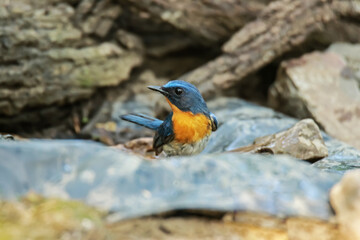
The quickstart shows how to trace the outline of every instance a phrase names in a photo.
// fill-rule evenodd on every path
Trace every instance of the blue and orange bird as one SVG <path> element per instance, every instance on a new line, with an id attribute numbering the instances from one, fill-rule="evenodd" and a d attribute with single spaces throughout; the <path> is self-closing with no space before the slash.
<path id="1" fill-rule="evenodd" d="M 197 154 L 203 151 L 208 141 L 212 131 L 216 131 L 218 124 L 216 117 L 209 110 L 203 98 L 197 88 L 193 85 L 187 82 L 179 80 L 173 80 L 162 86 L 149 86 L 148 88 L 164 95 L 172 110 L 172 112 L 168 115 L 164 121 L 151 117 L 140 114 L 128 114 L 120 116 L 122 119 L 145 127 L 156 131 L 153 143 L 153 147 L 157 155 L 163 151 L 167 156 L 184 155 L 192 155 Z"/>

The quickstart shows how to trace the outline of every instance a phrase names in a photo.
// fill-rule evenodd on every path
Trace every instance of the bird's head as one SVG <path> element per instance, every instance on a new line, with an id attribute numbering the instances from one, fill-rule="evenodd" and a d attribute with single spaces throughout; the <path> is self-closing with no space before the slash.
<path id="1" fill-rule="evenodd" d="M 210 113 L 205 102 L 198 89 L 193 85 L 187 82 L 180 80 L 173 80 L 162 86 L 149 86 L 148 88 L 155 91 L 159 92 L 164 95 L 167 99 L 174 112 L 174 107 L 184 112 L 191 112 L 194 114 L 200 113 L 204 114 L 208 116 L 211 114 Z"/>

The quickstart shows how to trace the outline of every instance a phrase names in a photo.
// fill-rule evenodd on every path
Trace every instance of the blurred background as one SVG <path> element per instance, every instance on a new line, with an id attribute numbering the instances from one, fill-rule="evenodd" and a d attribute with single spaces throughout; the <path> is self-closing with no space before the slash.
<path id="1" fill-rule="evenodd" d="M 217 109 L 220 126 L 227 120 L 229 112 L 245 104 L 237 105 L 233 102 L 241 99 L 282 113 L 298 119 L 312 118 L 327 135 L 360 150 L 360 1 L 353 0 L 181 0 L 1 0 L 0 5 L 0 133 L 7 138 L 9 133 L 16 139 L 91 139 L 109 146 L 123 144 L 132 149 L 128 141 L 142 137 L 153 137 L 153 131 L 120 120 L 119 115 L 131 112 L 143 113 L 162 119 L 171 111 L 162 96 L 147 89 L 147 85 L 162 85 L 171 80 L 180 79 L 191 82 L 198 87 L 211 109 Z M 38 195 L 30 195 L 24 201 L 22 206 L 7 206 L 15 212 L 0 214 L 0 222 L 13 214 L 21 214 L 20 209 L 27 209 L 32 206 L 56 208 L 69 209 L 59 212 L 58 220 L 86 215 L 90 222 L 74 220 L 74 225 L 67 227 L 52 220 L 51 226 L 60 226 L 60 232 L 67 228 L 90 228 L 104 217 L 105 213 L 53 200 L 48 203 Z M 137 226 L 137 222 L 114 229 L 123 237 Z M 92 232 L 88 239 L 108 239 L 101 230 L 104 226 L 100 224 L 99 232 Z M 238 114 L 254 120 L 258 117 L 255 109 L 252 116 L 249 112 Z M 165 226 L 158 235 L 154 235 L 156 240 L 167 235 Z M 139 143 L 151 147 L 151 140 L 143 139 Z M 72 206 L 81 212 L 73 217 Z M 149 222 L 152 227 L 166 223 Z M 200 220 L 199 230 L 207 225 Z M 284 116 L 271 113 L 273 118 L 280 118 Z M 146 228 L 137 238 L 146 236 Z M 57 233 L 51 232 L 49 236 L 57 237 Z M 81 235 L 69 235 L 70 239 L 77 236 L 86 237 Z M 213 235 L 218 230 L 214 224 Z M 205 232 L 200 236 L 209 237 Z M 49 217 L 41 215 L 42 220 Z M 190 224 L 185 227 L 191 229 Z"/>

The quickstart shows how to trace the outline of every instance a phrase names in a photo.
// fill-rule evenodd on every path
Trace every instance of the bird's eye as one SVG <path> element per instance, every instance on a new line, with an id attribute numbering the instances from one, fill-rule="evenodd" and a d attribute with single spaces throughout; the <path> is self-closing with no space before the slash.
<path id="1" fill-rule="evenodd" d="M 180 88 L 176 88 L 175 91 L 175 92 L 177 95 L 181 95 L 183 92 L 184 91 Z"/>

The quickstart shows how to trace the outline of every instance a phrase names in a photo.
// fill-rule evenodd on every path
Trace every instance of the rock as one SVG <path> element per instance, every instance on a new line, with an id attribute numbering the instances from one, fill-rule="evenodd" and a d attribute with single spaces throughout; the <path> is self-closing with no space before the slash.
<path id="1" fill-rule="evenodd" d="M 120 116 L 124 114 L 136 112 L 155 116 L 155 109 L 157 109 L 156 102 L 160 99 L 165 102 L 162 96 L 149 90 L 146 86 L 151 85 L 162 85 L 167 82 L 167 79 L 156 77 L 155 73 L 148 69 L 141 69 L 135 76 L 131 77 L 125 88 L 123 87 L 115 89 L 108 94 L 107 98 L 93 117 L 81 131 L 81 136 L 84 138 L 88 138 L 99 141 L 111 146 L 119 144 L 123 144 L 128 141 L 136 138 L 145 137 L 153 137 L 154 132 L 150 130 L 128 122 L 121 119 Z"/>
<path id="2" fill-rule="evenodd" d="M 340 182 L 338 183 L 331 189 L 330 196 L 331 205 L 332 205 L 336 213 L 336 219 L 340 226 L 340 231 L 342 235 L 342 239 L 347 240 L 360 239 L 360 228 L 359 230 L 360 222 L 360 170 L 354 170 L 346 173 Z"/>
<path id="3" fill-rule="evenodd" d="M 117 139 L 113 136 L 120 130 L 118 130 L 115 122 L 113 121 L 108 121 L 110 122 L 100 123 L 96 123 L 94 129 L 91 129 L 91 137 L 94 141 L 95 140 L 99 141 L 103 143 L 111 146 L 115 144 L 114 140 L 116 140 Z"/>
<path id="4" fill-rule="evenodd" d="M 239 99 L 231 98 L 219 98 L 215 100 L 208 102 L 208 107 L 217 117 L 220 125 L 217 131 L 213 133 L 207 146 L 204 151 L 204 153 L 211 153 L 228 151 L 251 144 L 256 138 L 277 133 L 285 130 L 296 124 L 297 120 L 293 118 L 288 117 L 269 108 L 262 107 Z"/>
<path id="5" fill-rule="evenodd" d="M 243 212 L 238 212 L 234 213 L 229 213 L 225 215 L 224 220 L 226 226 L 232 226 L 234 230 L 240 234 L 242 238 L 241 239 L 282 239 L 287 239 L 306 240 L 310 239 L 325 240 L 331 239 L 333 240 L 338 239 L 339 234 L 336 223 L 328 222 L 315 219 L 294 217 L 286 218 L 278 218 L 265 214 L 258 214 Z"/>
<path id="6" fill-rule="evenodd" d="M 0 134 L 0 141 L 11 141 L 15 140 L 13 136 L 9 134 L 3 135 Z"/>
<path id="7" fill-rule="evenodd" d="M 208 107 L 217 117 L 220 124 L 218 130 L 213 133 L 206 148 L 203 152 L 203 154 L 224 152 L 244 147 L 253 143 L 256 138 L 274 134 L 285 131 L 295 125 L 299 120 L 292 118 L 268 108 L 263 107 L 235 98 L 222 98 L 220 97 L 215 100 L 208 102 Z M 321 132 L 322 137 L 328 150 L 328 156 L 314 163 L 313 166 L 317 167 L 325 171 L 336 173 L 341 175 L 348 170 L 360 167 L 360 152 L 344 143 L 330 137 L 326 134 Z M 122 121 L 116 116 L 130 112 L 134 109 L 138 112 L 153 116 L 157 116 L 155 113 L 159 106 L 155 107 L 155 109 L 149 94 L 145 99 L 145 95 L 140 94 L 129 101 L 123 102 L 119 99 L 119 105 L 113 108 L 113 118 L 117 125 L 117 135 L 131 139 L 142 137 L 153 137 L 153 132 L 137 125 Z M 161 96 L 156 101 L 164 102 Z"/>
<path id="8" fill-rule="evenodd" d="M 315 239 L 319 240 L 326 239 L 340 239 L 336 235 L 338 231 L 336 224 L 316 219 L 291 217 L 285 219 L 263 214 L 244 212 L 229 213 L 222 219 L 221 215 L 217 218 L 206 218 L 206 216 L 178 216 L 174 215 L 146 217 L 121 221 L 110 224 L 106 222 L 106 213 L 85 205 L 79 201 L 44 198 L 33 193 L 31 193 L 15 202 L 0 201 L 2 221 L 0 239 L 12 239 L 16 240 L 27 239 L 47 239 L 51 240 L 60 239 L 109 239 L 109 235 L 113 239 L 222 239 L 240 239 L 245 240 L 258 239 L 262 240 L 277 239 L 297 239 L 302 240 Z"/>
<path id="9" fill-rule="evenodd" d="M 328 136 L 324 136 L 325 142 L 327 147 L 329 151 L 328 157 L 324 158 L 313 164 L 313 166 L 324 170 L 328 172 L 332 172 L 342 174 L 348 170 L 360 168 L 360 151 L 348 145 L 334 139 L 329 138 Z"/>
<path id="10" fill-rule="evenodd" d="M 321 135 L 320 129 L 312 119 L 304 119 L 295 124 L 295 125 L 286 131 L 277 133 L 272 135 L 256 138 L 253 145 L 243 147 L 236 149 L 230 151 L 235 152 L 243 152 L 260 153 L 283 154 L 287 154 L 299 159 L 307 160 L 312 161 L 320 159 L 325 157 L 329 154 Z"/>
<path id="11" fill-rule="evenodd" d="M 41 141 L 11 142 L 0 143 L 0 154 L 4 160 L 0 162 L 0 199 L 16 199 L 30 191 L 34 191 L 46 197 L 56 197 L 82 200 L 91 205 L 114 213 L 108 220 L 116 220 L 159 213 L 177 209 L 203 209 L 221 211 L 242 211 L 261 212 L 283 217 L 290 216 L 302 216 L 320 219 L 328 219 L 332 214 L 328 201 L 328 190 L 340 179 L 339 175 L 322 172 L 309 164 L 283 155 L 258 155 L 231 153 L 201 155 L 194 157 L 178 157 L 149 162 L 123 152 L 86 141 L 54 141 L 45 140 Z"/>
<path id="12" fill-rule="evenodd" d="M 301 118 L 311 117 L 330 135 L 360 149 L 360 128 L 358 128 L 358 123 L 360 119 L 360 90 L 357 81 L 353 77 L 343 76 L 343 70 L 346 69 L 346 63 L 343 57 L 335 53 L 327 52 L 323 53 L 316 52 L 304 55 L 300 58 L 283 62 L 278 73 L 277 78 L 269 93 L 269 104 L 276 109 L 296 117 Z"/>
<path id="13" fill-rule="evenodd" d="M 249 22 L 238 30 L 222 47 L 222 54 L 212 60 L 183 76 L 181 78 L 196 85 L 205 98 L 212 98 L 218 95 L 227 96 L 227 91 L 239 88 L 253 84 L 254 77 L 260 70 L 262 79 L 255 89 L 261 89 L 271 80 L 272 73 L 262 72 L 266 68 L 272 68 L 277 61 L 292 55 L 298 56 L 300 52 L 312 51 L 314 47 L 327 46 L 333 42 L 339 41 L 360 42 L 360 27 L 356 24 L 350 24 L 342 18 L 346 16 L 359 17 L 359 12 L 351 0 L 332 1 L 314 0 L 309 1 L 295 0 L 282 0 L 269 3 L 257 16 L 255 20 Z M 220 0 L 219 5 L 224 3 Z M 204 31 L 196 31 L 202 33 Z"/>
<path id="14" fill-rule="evenodd" d="M 360 167 L 360 155 L 359 151 L 320 132 L 329 151 L 329 156 L 313 164 L 297 160 L 285 155 L 257 155 L 233 153 L 215 153 L 251 144 L 256 138 L 283 131 L 299 121 L 267 108 L 248 103 L 239 99 L 219 98 L 208 103 L 209 108 L 218 116 L 220 127 L 212 136 L 204 154 L 198 156 L 170 158 L 153 161 L 145 161 L 138 156 L 87 141 L 44 141 L 6 142 L 0 143 L 0 154 L 5 161 L 0 161 L 0 199 L 17 199 L 31 190 L 46 196 L 81 200 L 91 205 L 114 213 L 106 218 L 113 223 L 108 230 L 112 236 L 133 236 L 138 239 L 151 236 L 157 239 L 172 237 L 192 237 L 196 239 L 208 236 L 209 232 L 201 230 L 206 226 L 212 226 L 214 236 L 223 236 L 245 239 L 267 239 L 271 237 L 304 239 L 339 239 L 336 224 L 327 221 L 334 216 L 329 204 L 328 190 L 340 179 L 342 174 L 349 169 Z M 228 212 L 237 214 L 222 222 L 210 220 L 176 218 L 176 212 L 183 214 L 199 214 L 214 219 Z M 124 219 L 160 213 L 156 218 L 145 218 L 115 222 L 120 219 Z M 100 126 L 110 131 L 117 124 L 113 123 Z M 190 229 L 190 225 L 199 230 L 194 232 Z M 154 114 L 154 109 L 149 108 L 149 114 Z M 103 239 L 95 234 L 94 239 Z M 171 216 L 172 210 L 178 210 Z M 163 214 L 172 218 L 161 217 Z M 129 146 L 137 147 L 136 143 Z"/>
<path id="15" fill-rule="evenodd" d="M 339 238 L 338 224 L 331 222 L 327 222 L 319 220 L 315 220 L 303 218 L 291 218 L 286 220 L 286 224 L 288 236 L 288 239 L 301 240 L 315 239 L 320 240 L 337 240 L 342 238 Z"/>
<path id="16" fill-rule="evenodd" d="M 233 98 L 217 98 L 216 100 L 208 102 L 209 109 L 217 116 L 220 123 L 218 130 L 212 134 L 208 144 L 203 153 L 209 153 L 229 151 L 234 149 L 243 147 L 252 144 L 256 138 L 278 133 L 287 129 L 296 124 L 298 120 L 284 115 L 271 109 L 252 104 L 245 101 Z M 321 133 L 328 151 L 328 156 L 314 163 L 313 166 L 328 172 L 336 173 L 341 175 L 348 170 L 360 167 L 360 151 L 355 149 L 344 143 L 330 137 L 326 134 L 322 132 Z"/>
<path id="17" fill-rule="evenodd" d="M 229 239 L 240 240 L 275 240 L 286 239 L 307 240 L 311 239 L 322 240 L 337 240 L 337 225 L 318 220 L 293 218 L 287 219 L 277 219 L 273 217 L 259 215 L 259 214 L 246 213 L 248 222 L 221 221 L 212 219 L 189 217 L 185 217 L 177 216 L 169 218 L 149 218 L 133 219 L 119 222 L 111 225 L 111 229 L 112 236 L 116 236 L 116 239 L 157 239 L 161 240 L 170 239 L 212 239 L 225 240 Z M 278 222 L 280 226 L 266 225 L 259 225 L 259 222 L 271 220 Z"/>
<path id="18" fill-rule="evenodd" d="M 233 1 L 217 1 L 213 0 L 207 1 L 202 0 L 194 2 L 192 1 L 171 2 L 160 0 L 155 1 L 153 0 L 146 1 L 140 0 L 126 0 L 125 2 L 131 6 L 131 7 L 140 9 L 164 21 L 185 32 L 199 41 L 204 44 L 208 44 L 212 43 L 214 45 L 222 42 L 232 35 L 234 32 L 243 26 L 249 21 L 256 18 L 260 11 L 265 8 L 267 3 L 272 0 L 257 0 L 249 2 Z"/>
<path id="19" fill-rule="evenodd" d="M 113 22 L 120 12 L 119 6 L 108 1 L 100 1 L 102 6 L 97 5 L 95 10 L 89 1 L 87 6 L 84 1 L 79 8 L 84 14 L 77 13 L 76 5 L 81 1 L 72 1 L 75 5 L 71 5 L 68 1 L 50 1 L 53 2 L 39 1 L 17 0 L 8 2 L 5 10 L 6 14 L 0 17 L 0 48 L 0 96 L 0 120 L 2 129 L 7 130 L 11 128 L 20 131 L 17 125 L 24 124 L 39 125 L 39 117 L 42 124 L 51 124 L 54 113 L 59 118 L 63 118 L 64 112 L 67 114 L 68 105 L 90 98 L 99 88 L 115 86 L 127 80 L 131 70 L 142 63 L 142 54 L 137 51 L 127 50 L 111 41 L 107 36 Z M 86 31 L 87 22 L 91 19 L 95 19 L 90 32 Z M 92 34 L 98 35 L 95 38 Z"/>
<path id="20" fill-rule="evenodd" d="M 193 217 L 188 217 L 184 218 L 180 217 L 173 217 L 168 219 L 158 218 L 147 218 L 126 220 L 112 225 L 111 228 L 112 236 L 116 236 L 116 239 L 139 239 L 143 240 L 148 239 L 157 239 L 161 240 L 174 239 L 186 239 L 190 240 L 203 239 L 217 239 L 221 240 L 232 239 L 243 239 L 239 233 L 223 223 L 222 221 L 207 219 L 201 219 Z"/>
<path id="21" fill-rule="evenodd" d="M 360 59 L 359 55 L 360 49 L 360 45 L 358 44 L 342 43 L 333 43 L 328 49 L 327 51 L 336 53 L 344 57 L 346 62 L 347 68 L 342 73 L 342 75 L 347 76 L 345 75 L 350 75 L 350 77 L 355 78 L 358 82 L 360 88 Z"/>
<path id="22" fill-rule="evenodd" d="M 14 240 L 29 239 L 46 239 L 50 240 L 61 239 L 90 239 L 93 231 L 104 231 L 106 223 L 102 220 L 106 214 L 91 207 L 85 205 L 78 201 L 72 200 L 68 201 L 57 199 L 46 199 L 33 193 L 30 193 L 15 202 L 10 202 L 0 201 L 0 213 L 2 221 L 0 235 L 0 239 L 10 239 Z"/>
<path id="23" fill-rule="evenodd" d="M 117 141 L 114 143 L 124 143 L 124 141 L 130 140 L 142 137 L 153 137 L 154 131 L 123 120 L 119 116 L 129 113 L 140 113 L 151 116 L 155 116 L 157 106 L 155 105 L 159 101 L 165 101 L 163 96 L 155 93 L 147 88 L 148 85 L 162 85 L 166 83 L 168 79 L 156 77 L 154 72 L 147 69 L 139 74 L 136 78 L 132 79 L 131 85 L 128 86 L 130 90 L 118 96 L 113 102 L 111 112 L 111 121 L 116 122 L 116 134 L 121 137 L 117 137 L 123 141 Z"/>
<path id="24" fill-rule="evenodd" d="M 153 96 L 146 94 L 139 93 L 133 95 L 130 99 L 124 102 L 123 98 L 125 94 L 121 95 L 120 100 L 116 100 L 102 109 L 88 126 L 87 126 L 82 130 L 82 134 L 94 140 L 96 140 L 111 146 L 124 143 L 130 140 L 143 137 L 151 137 L 154 135 L 154 131 L 148 129 L 125 121 L 119 118 L 121 115 L 135 112 L 150 115 L 154 115 L 154 99 L 162 96 Z M 108 116 L 104 121 L 103 112 L 106 112 Z M 130 90 L 127 94 L 131 94 Z"/>
<path id="25" fill-rule="evenodd" d="M 144 50 L 144 46 L 142 40 L 137 36 L 122 29 L 119 29 L 116 33 L 116 38 L 122 45 L 126 46 L 127 49 L 131 50 L 135 50 L 141 52 L 145 51 Z"/>

